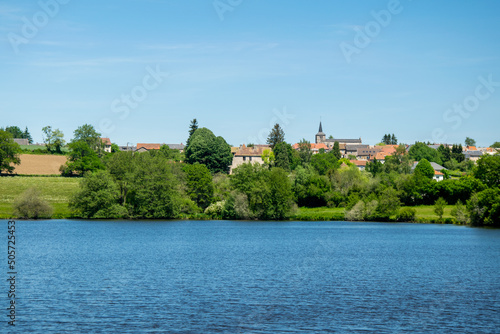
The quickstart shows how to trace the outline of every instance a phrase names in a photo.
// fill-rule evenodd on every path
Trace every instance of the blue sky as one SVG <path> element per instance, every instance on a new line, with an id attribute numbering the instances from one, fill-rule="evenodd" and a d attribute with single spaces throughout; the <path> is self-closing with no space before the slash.
<path id="1" fill-rule="evenodd" d="M 294 143 L 303 138 L 313 141 L 321 117 L 324 132 L 337 138 L 362 138 L 364 143 L 375 144 L 387 133 L 395 133 L 401 142 L 428 141 L 462 143 L 466 136 L 474 138 L 479 146 L 487 146 L 500 139 L 500 1 L 369 1 L 201 0 L 193 1 L 145 0 L 95 1 L 57 0 L 23 1 L 0 1 L 0 126 L 13 125 L 28 127 L 35 141 L 42 141 L 41 128 L 47 125 L 61 129 L 69 141 L 78 126 L 89 122 L 119 146 L 138 142 L 185 143 L 190 120 L 197 117 L 200 125 L 208 128 L 234 146 L 246 143 L 263 143 L 272 125 L 278 121 L 284 129 L 287 142 Z"/>

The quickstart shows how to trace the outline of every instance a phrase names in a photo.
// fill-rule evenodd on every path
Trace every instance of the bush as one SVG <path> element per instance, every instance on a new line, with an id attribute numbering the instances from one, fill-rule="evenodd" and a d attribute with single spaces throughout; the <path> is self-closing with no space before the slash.
<path id="1" fill-rule="evenodd" d="M 48 202 L 40 198 L 40 191 L 35 188 L 29 188 L 20 196 L 15 200 L 14 205 L 14 214 L 20 218 L 34 219 L 43 218 L 50 218 L 54 209 L 48 204 Z"/>
<path id="2" fill-rule="evenodd" d="M 224 199 L 223 201 L 219 201 L 215 203 L 210 204 L 205 210 L 204 213 L 209 216 L 213 219 L 221 219 L 222 217 L 223 212 L 225 204 L 225 203 Z"/>
<path id="3" fill-rule="evenodd" d="M 397 221 L 408 222 L 412 222 L 416 221 L 416 209 L 408 207 L 405 207 L 400 209 L 397 215 Z"/>

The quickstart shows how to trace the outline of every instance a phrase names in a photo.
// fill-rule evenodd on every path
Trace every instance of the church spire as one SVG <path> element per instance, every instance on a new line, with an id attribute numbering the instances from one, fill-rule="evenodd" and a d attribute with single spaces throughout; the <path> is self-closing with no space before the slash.
<path id="1" fill-rule="evenodd" d="M 320 120 L 319 129 L 319 131 L 317 132 L 322 133 L 323 132 L 322 128 L 322 124 Z"/>

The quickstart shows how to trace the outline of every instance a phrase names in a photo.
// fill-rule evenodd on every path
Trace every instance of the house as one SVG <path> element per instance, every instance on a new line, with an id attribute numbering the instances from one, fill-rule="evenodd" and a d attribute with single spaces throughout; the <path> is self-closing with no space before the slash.
<path id="1" fill-rule="evenodd" d="M 264 164 L 262 157 L 265 150 L 271 150 L 270 145 L 254 145 L 253 147 L 249 147 L 242 145 L 235 153 L 233 157 L 232 165 L 230 167 L 230 174 L 232 174 L 232 171 L 239 166 L 246 163 L 255 163 Z"/>
<path id="2" fill-rule="evenodd" d="M 364 171 L 366 168 L 367 162 L 369 161 L 363 160 L 350 160 L 351 163 L 357 166 L 360 171 Z"/>
<path id="3" fill-rule="evenodd" d="M 466 160 L 470 160 L 476 162 L 483 154 L 484 153 L 478 150 L 468 150 L 464 152 L 464 155 Z"/>
<path id="4" fill-rule="evenodd" d="M 20 145 L 29 145 L 29 143 L 28 139 L 14 138 L 14 142 Z"/>
<path id="5" fill-rule="evenodd" d="M 444 173 L 442 173 L 443 170 L 447 170 L 447 169 L 440 165 L 434 162 L 430 162 L 431 165 L 434 170 L 434 174 L 433 179 L 437 181 L 442 181 L 444 178 Z M 412 174 L 419 162 L 415 161 L 411 169 Z"/>
<path id="6" fill-rule="evenodd" d="M 444 174 L 435 170 L 434 173 L 433 179 L 439 182 L 440 181 L 444 180 Z"/>
<path id="7" fill-rule="evenodd" d="M 358 146 L 356 155 L 359 160 L 372 160 L 380 151 L 381 150 L 377 147 L 359 148 Z"/>
<path id="8" fill-rule="evenodd" d="M 357 157 L 358 149 L 364 150 L 368 150 L 370 147 L 369 145 L 353 144 L 346 144 L 345 147 L 345 151 L 344 155 L 345 157 L 349 157 L 350 155 L 355 156 Z"/>
<path id="9" fill-rule="evenodd" d="M 329 147 L 326 144 L 322 143 L 317 144 L 315 143 L 310 143 L 309 145 L 311 150 L 313 154 L 315 154 L 319 153 L 320 150 L 324 148 L 325 152 L 329 151 Z M 300 146 L 299 142 L 295 144 L 291 147 L 296 150 L 299 150 Z"/>
<path id="10" fill-rule="evenodd" d="M 152 150 L 159 150 L 163 145 L 167 145 L 170 149 L 174 149 L 178 150 L 182 153 L 185 148 L 185 145 L 181 143 L 182 144 L 169 144 L 161 143 L 163 144 L 154 143 L 150 144 L 146 143 L 138 143 L 136 147 L 136 151 L 140 153 Z"/>
<path id="11" fill-rule="evenodd" d="M 100 138 L 102 142 L 103 146 L 103 150 L 106 152 L 111 153 L 111 146 L 112 144 L 109 138 Z"/>
<path id="12" fill-rule="evenodd" d="M 126 145 L 128 146 L 119 146 L 120 151 L 129 151 L 134 152 L 136 151 L 136 147 L 134 146 L 130 146 Z"/>

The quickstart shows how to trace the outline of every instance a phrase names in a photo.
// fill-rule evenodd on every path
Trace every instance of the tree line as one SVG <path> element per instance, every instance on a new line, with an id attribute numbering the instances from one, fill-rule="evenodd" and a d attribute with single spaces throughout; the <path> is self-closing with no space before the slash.
<path id="1" fill-rule="evenodd" d="M 500 217 L 500 156 L 483 155 L 477 163 L 465 166 L 460 144 L 451 149 L 442 146 L 437 151 L 418 141 L 407 150 L 405 145 L 397 146 L 395 152 L 382 162 L 377 160 L 367 163 L 366 170 L 362 171 L 348 160 L 341 157 L 338 141 L 331 151 L 312 154 L 309 141 L 300 140 L 298 151 L 285 141 L 285 133 L 277 123 L 268 135 L 268 143 L 272 149 L 263 153 L 264 164 L 243 164 L 227 175 L 232 161 L 231 147 L 224 139 L 206 128 L 200 128 L 194 119 L 189 128 L 189 135 L 184 154 L 165 145 L 160 149 L 142 153 L 122 152 L 104 153 L 98 132 L 88 123 L 75 130 L 74 138 L 69 144 L 70 150 L 68 162 L 60 169 L 63 176 L 83 176 L 80 189 L 70 203 L 76 215 L 85 218 L 165 218 L 208 217 L 218 219 L 286 219 L 299 207 L 340 207 L 345 209 L 345 218 L 351 220 L 389 220 L 395 218 L 411 222 L 415 215 L 413 205 L 455 205 L 454 214 L 456 221 L 476 225 L 498 225 Z M 433 181 L 434 171 L 429 161 L 464 165 L 464 173 L 458 168 L 457 173 L 440 182 Z M 413 170 L 413 161 L 420 162 Z"/>

